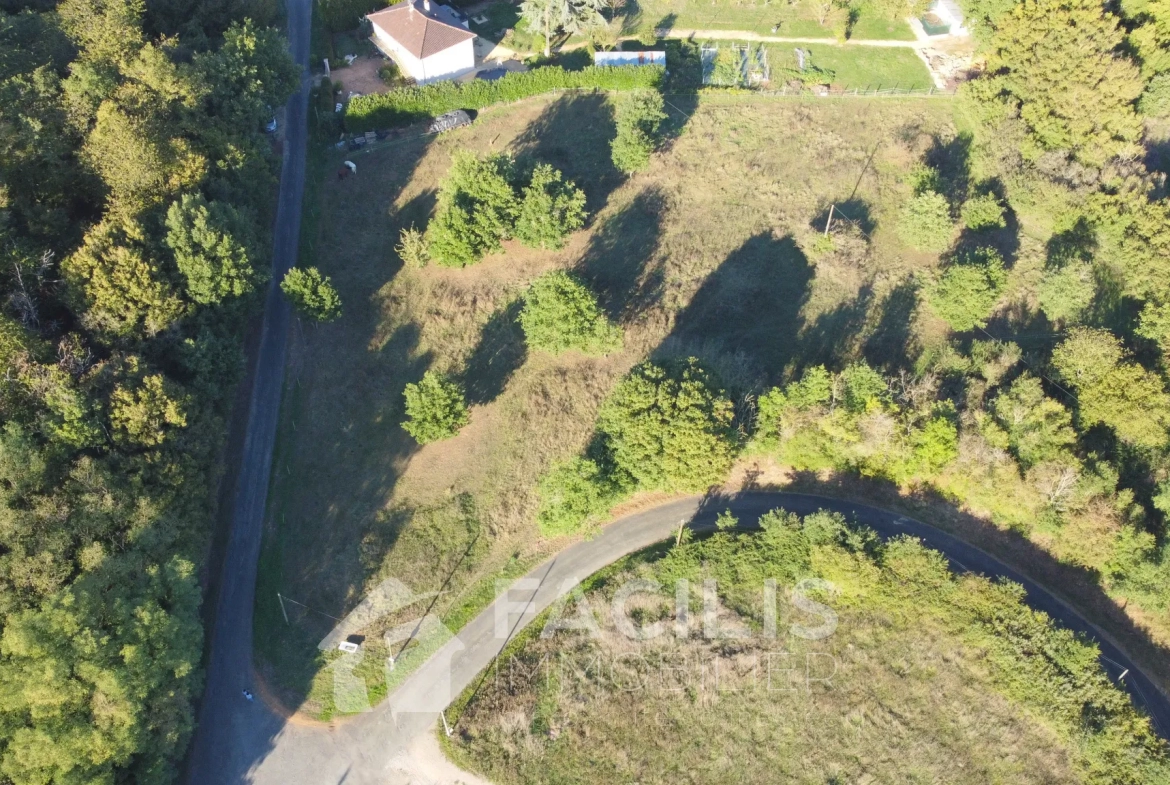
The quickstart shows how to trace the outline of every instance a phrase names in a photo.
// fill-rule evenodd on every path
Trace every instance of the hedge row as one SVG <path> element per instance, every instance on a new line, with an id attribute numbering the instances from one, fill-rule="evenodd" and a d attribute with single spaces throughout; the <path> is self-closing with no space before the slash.
<path id="1" fill-rule="evenodd" d="M 345 116 L 346 129 L 354 133 L 406 125 L 432 118 L 455 109 L 476 110 L 495 104 L 514 101 L 553 90 L 576 89 L 625 90 L 655 88 L 660 84 L 665 69 L 658 66 L 592 66 L 576 71 L 567 71 L 557 65 L 520 72 L 512 72 L 495 81 L 475 80 L 462 84 L 447 81 L 354 98 L 348 104 Z"/>

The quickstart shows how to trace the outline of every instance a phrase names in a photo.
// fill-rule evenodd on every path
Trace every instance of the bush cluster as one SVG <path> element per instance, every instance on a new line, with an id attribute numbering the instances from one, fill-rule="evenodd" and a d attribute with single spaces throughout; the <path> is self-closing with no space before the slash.
<path id="1" fill-rule="evenodd" d="M 919 250 L 933 252 L 945 250 L 950 244 L 954 234 L 954 224 L 951 218 L 949 205 L 946 198 L 941 194 L 933 191 L 926 191 L 912 197 L 903 209 L 898 226 L 898 233 L 907 244 Z"/>
<path id="2" fill-rule="evenodd" d="M 610 322 L 599 306 L 595 295 L 586 285 L 574 276 L 564 271 L 553 271 L 538 278 L 528 291 L 519 319 L 529 347 L 556 354 L 569 350 L 598 354 L 614 350 L 620 346 L 622 336 L 620 328 Z"/>
<path id="3" fill-rule="evenodd" d="M 403 232 L 398 248 L 402 260 L 421 266 L 429 258 L 442 265 L 460 267 L 475 263 L 486 254 L 500 250 L 502 241 L 515 235 L 526 246 L 550 249 L 562 248 L 566 234 L 583 227 L 586 218 L 584 194 L 572 182 L 564 181 L 560 172 L 547 164 L 537 164 L 525 178 L 510 157 L 503 154 L 480 157 L 468 151 L 460 151 L 455 156 L 448 176 L 441 185 L 436 213 L 421 239 L 413 228 Z"/>
<path id="4" fill-rule="evenodd" d="M 547 537 L 574 531 L 609 508 L 620 495 L 634 490 L 664 490 L 670 492 L 697 492 L 721 482 L 731 467 L 737 447 L 732 404 L 713 376 L 695 358 L 660 363 L 646 362 L 634 368 L 615 389 L 599 413 L 592 457 L 559 465 L 541 480 L 538 518 Z"/>
<path id="5" fill-rule="evenodd" d="M 555 65 L 522 72 L 512 72 L 495 81 L 474 80 L 463 84 L 447 81 L 377 94 L 356 97 L 348 103 L 345 116 L 346 128 L 353 133 L 407 125 L 437 116 L 455 109 L 476 110 L 498 103 L 515 101 L 552 90 L 589 89 L 616 91 L 656 88 L 662 80 L 664 69 L 656 66 L 592 66 L 576 71 L 567 71 Z"/>

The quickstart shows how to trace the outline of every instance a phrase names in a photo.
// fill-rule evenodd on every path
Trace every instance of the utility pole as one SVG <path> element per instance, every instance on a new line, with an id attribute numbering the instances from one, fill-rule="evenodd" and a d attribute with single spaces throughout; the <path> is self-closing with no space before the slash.
<path id="1" fill-rule="evenodd" d="M 278 592 L 278 599 L 286 625 L 289 625 L 289 621 L 285 607 L 283 601 L 282 595 Z"/>
<path id="2" fill-rule="evenodd" d="M 827 237 L 829 233 L 834 212 L 835 204 L 831 204 L 824 232 L 824 236 Z"/>

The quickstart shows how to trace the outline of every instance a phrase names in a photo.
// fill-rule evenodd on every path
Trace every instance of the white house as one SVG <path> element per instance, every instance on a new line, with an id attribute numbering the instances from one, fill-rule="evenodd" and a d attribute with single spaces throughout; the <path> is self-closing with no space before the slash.
<path id="1" fill-rule="evenodd" d="M 420 84 L 446 79 L 452 79 L 475 69 L 474 39 L 476 35 L 468 29 L 467 22 L 451 8 L 428 0 L 405 0 L 368 16 L 374 30 L 372 39 L 379 48 L 396 62 L 403 73 L 412 77 Z"/>

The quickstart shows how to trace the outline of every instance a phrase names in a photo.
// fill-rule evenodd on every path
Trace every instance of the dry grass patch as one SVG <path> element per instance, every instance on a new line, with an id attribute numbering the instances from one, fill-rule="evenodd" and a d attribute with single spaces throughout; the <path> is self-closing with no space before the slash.
<path id="1" fill-rule="evenodd" d="M 288 701 L 323 716 L 332 713 L 330 675 L 314 644 L 379 579 L 392 574 L 420 592 L 446 586 L 438 611 L 458 623 L 490 597 L 486 588 L 500 571 L 511 574 L 559 545 L 539 540 L 534 518 L 536 481 L 551 463 L 581 451 L 591 435 L 596 410 L 618 379 L 637 362 L 656 352 L 693 353 L 710 360 L 741 396 L 809 364 L 872 354 L 895 357 L 911 333 L 883 331 L 883 325 L 916 319 L 915 297 L 896 299 L 907 274 L 937 263 L 935 257 L 907 253 L 887 225 L 905 191 L 901 168 L 936 135 L 953 136 L 949 103 L 940 101 L 798 102 L 723 95 L 669 108 L 679 133 L 646 172 L 624 180 L 608 159 L 613 111 L 601 95 L 538 98 L 484 111 L 473 126 L 441 136 L 399 141 L 357 157 L 358 176 L 319 182 L 308 209 L 318 211 L 311 261 L 332 278 L 344 301 L 345 317 L 334 325 L 296 327 L 257 611 L 259 653 Z M 560 252 L 534 251 L 514 243 L 467 270 L 402 268 L 393 251 L 401 228 L 426 225 L 439 183 L 457 149 L 512 152 L 550 162 L 585 190 L 592 221 Z M 592 284 L 608 314 L 623 325 L 627 338 L 621 352 L 601 359 L 528 353 L 514 316 L 527 282 L 552 268 L 573 268 Z M 401 429 L 403 388 L 432 367 L 462 379 L 472 406 L 472 423 L 455 438 L 420 449 Z M 836 203 L 870 238 L 836 220 L 844 252 L 812 255 L 829 203 Z M 314 609 L 294 608 L 286 627 L 276 602 L 277 591 Z M 467 558 L 454 567 L 449 552 L 464 548 L 470 529 L 481 537 Z"/>

